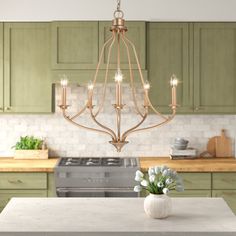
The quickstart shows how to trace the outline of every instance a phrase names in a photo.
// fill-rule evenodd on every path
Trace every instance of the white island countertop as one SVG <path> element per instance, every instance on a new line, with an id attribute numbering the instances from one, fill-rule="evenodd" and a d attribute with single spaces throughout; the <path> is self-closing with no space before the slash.
<path id="1" fill-rule="evenodd" d="M 173 211 L 170 217 L 159 220 L 150 218 L 144 213 L 143 206 L 144 198 L 13 198 L 0 215 L 0 236 L 30 235 L 45 236 L 88 236 L 92 235 L 102 236 L 107 235 L 121 236 L 125 235 L 140 236 L 200 236 L 236 236 L 236 217 L 229 208 L 223 199 L 219 198 L 173 198 Z"/>

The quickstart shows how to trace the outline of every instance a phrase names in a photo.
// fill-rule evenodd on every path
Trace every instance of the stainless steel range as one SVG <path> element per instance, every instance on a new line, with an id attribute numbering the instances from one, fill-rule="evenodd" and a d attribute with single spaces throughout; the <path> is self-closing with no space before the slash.
<path id="1" fill-rule="evenodd" d="M 85 157 L 87 158 L 61 158 L 57 165 L 55 169 L 56 179 L 56 191 L 58 197 L 136 197 L 139 195 L 133 191 L 133 188 L 136 183 L 134 179 L 135 173 L 139 168 L 139 163 L 137 158 L 91 158 Z"/>

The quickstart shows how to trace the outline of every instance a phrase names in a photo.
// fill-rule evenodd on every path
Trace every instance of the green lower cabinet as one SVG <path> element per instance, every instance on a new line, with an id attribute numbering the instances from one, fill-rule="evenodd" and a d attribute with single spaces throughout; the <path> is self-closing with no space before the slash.
<path id="1" fill-rule="evenodd" d="M 224 198 L 224 199 L 235 214 L 236 214 L 236 190 L 213 190 L 212 193 L 212 197 L 220 197 Z"/>
<path id="2" fill-rule="evenodd" d="M 187 190 L 198 190 L 196 189 L 203 190 L 210 190 L 211 188 L 211 173 L 179 173 L 182 179 L 184 184 L 184 188 Z"/>
<path id="3" fill-rule="evenodd" d="M 47 197 L 47 190 L 0 190 L 0 213 L 6 205 L 10 200 L 11 198 L 16 197 Z"/>
<path id="4" fill-rule="evenodd" d="M 186 190 L 183 192 L 178 192 L 174 191 L 169 194 L 170 197 L 211 197 L 211 190 Z"/>
<path id="5" fill-rule="evenodd" d="M 56 193 L 55 182 L 54 173 L 49 173 L 48 176 L 48 181 L 47 196 L 50 197 L 56 197 Z"/>
<path id="6" fill-rule="evenodd" d="M 8 172 L 6 173 L 0 173 L 0 212 L 5 206 L 11 198 L 16 197 L 56 197 L 54 177 L 54 173 L 34 173 L 36 172 L 28 173 L 22 173 Z"/>

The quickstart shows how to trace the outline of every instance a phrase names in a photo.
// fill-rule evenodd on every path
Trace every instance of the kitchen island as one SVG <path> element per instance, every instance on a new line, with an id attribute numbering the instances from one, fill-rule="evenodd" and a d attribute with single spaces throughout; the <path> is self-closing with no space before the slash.
<path id="1" fill-rule="evenodd" d="M 229 208 L 223 199 L 219 198 L 180 198 L 172 199 L 173 205 L 173 211 L 170 217 L 160 220 L 152 219 L 145 215 L 143 208 L 143 198 L 30 198 L 13 198 L 0 215 L 0 236 L 34 235 L 43 236 L 97 235 L 145 235 L 156 236 L 160 235 L 171 236 L 214 236 L 236 236 L 236 217 Z"/>

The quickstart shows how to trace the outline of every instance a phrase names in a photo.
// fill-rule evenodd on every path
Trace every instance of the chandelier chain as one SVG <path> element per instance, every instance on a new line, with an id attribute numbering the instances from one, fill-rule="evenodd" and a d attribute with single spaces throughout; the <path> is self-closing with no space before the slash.
<path id="1" fill-rule="evenodd" d="M 120 11 L 121 0 L 117 0 L 117 11 Z"/>

